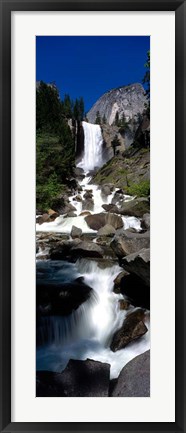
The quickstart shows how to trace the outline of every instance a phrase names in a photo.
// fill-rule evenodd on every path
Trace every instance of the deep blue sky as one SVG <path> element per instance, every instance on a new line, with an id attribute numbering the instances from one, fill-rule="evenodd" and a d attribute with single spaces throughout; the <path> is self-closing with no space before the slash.
<path id="1" fill-rule="evenodd" d="M 137 82 L 141 82 L 145 72 L 144 63 L 146 62 L 147 52 L 150 48 L 150 37 L 146 36 L 38 36 L 36 39 L 36 81 L 41 80 L 48 83 L 54 81 L 59 89 L 61 98 L 68 93 L 72 99 L 83 96 L 85 103 L 85 109 L 87 112 L 101 95 L 112 88 Z"/>

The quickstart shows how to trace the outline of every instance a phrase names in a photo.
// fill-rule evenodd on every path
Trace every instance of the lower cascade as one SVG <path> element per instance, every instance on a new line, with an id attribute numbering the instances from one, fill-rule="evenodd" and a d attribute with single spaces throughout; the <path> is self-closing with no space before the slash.
<path id="1" fill-rule="evenodd" d="M 101 129 L 100 125 L 95 124 L 91 124 L 87 122 L 83 121 L 82 124 L 84 132 L 84 155 L 81 162 L 77 165 L 80 167 L 84 169 L 84 171 L 94 170 L 96 167 L 100 167 L 103 163 L 102 158 L 102 149 L 103 141 L 102 136 Z"/>
<path id="2" fill-rule="evenodd" d="M 41 283 L 43 278 L 46 285 L 55 284 L 59 286 L 68 283 L 72 283 L 80 278 L 90 289 L 90 296 L 69 314 L 63 315 L 50 313 L 50 304 L 46 297 L 46 312 L 41 314 L 37 311 L 39 318 L 37 322 L 37 370 L 44 370 L 56 372 L 63 372 L 70 359 L 79 360 L 89 359 L 100 362 L 110 364 L 110 379 L 117 378 L 122 368 L 132 359 L 148 350 L 150 346 L 150 338 L 148 312 L 145 312 L 145 324 L 148 330 L 141 338 L 131 342 L 126 347 L 114 352 L 110 347 L 114 335 L 121 327 L 127 315 L 135 311 L 136 307 L 131 304 L 127 310 L 120 309 L 120 301 L 125 300 L 125 296 L 113 292 L 114 280 L 123 269 L 114 261 L 109 264 L 108 257 L 104 256 L 104 265 L 92 258 L 76 258 L 73 263 L 66 258 L 53 260 L 42 260 L 42 255 L 48 255 L 50 248 L 47 242 L 44 249 L 42 243 L 36 255 L 37 261 L 37 282 Z M 83 169 L 84 173 L 83 179 L 79 181 L 80 191 L 72 194 L 69 198 L 69 203 L 75 207 L 74 216 L 60 215 L 54 221 L 36 225 L 37 232 L 44 236 L 44 232 L 67 235 L 71 243 L 71 230 L 73 226 L 82 230 L 82 236 L 86 236 L 85 241 L 92 240 L 97 244 L 97 231 L 89 227 L 82 212 L 91 214 L 106 213 L 102 204 L 110 204 L 119 189 L 115 188 L 106 196 L 102 192 L 100 187 L 92 183 L 89 171 L 93 170 L 103 165 L 102 154 L 103 141 L 100 126 L 82 122 L 84 133 L 84 156 L 77 166 Z M 123 223 L 123 230 L 132 228 L 136 233 L 141 231 L 141 220 L 133 216 L 121 216 Z M 90 194 L 92 207 L 83 207 L 84 197 L 86 193 Z M 127 202 L 134 198 L 123 194 L 123 199 Z"/>

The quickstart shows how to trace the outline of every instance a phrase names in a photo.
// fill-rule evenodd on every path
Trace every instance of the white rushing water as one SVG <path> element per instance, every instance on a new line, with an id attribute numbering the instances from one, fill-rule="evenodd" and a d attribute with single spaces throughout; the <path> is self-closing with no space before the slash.
<path id="1" fill-rule="evenodd" d="M 42 254 L 49 252 L 47 248 L 43 251 L 41 247 L 37 254 L 37 275 L 42 278 L 48 278 L 51 269 L 56 268 L 52 278 L 53 282 L 57 281 L 61 283 L 73 281 L 79 276 L 83 276 L 85 283 L 92 288 L 91 297 L 68 316 L 50 316 L 41 318 L 37 331 L 40 344 L 37 349 L 37 369 L 44 370 L 62 371 L 70 359 L 86 360 L 87 358 L 111 364 L 111 378 L 117 377 L 121 369 L 133 358 L 149 349 L 150 345 L 149 331 L 138 340 L 130 344 L 124 349 L 113 352 L 109 348 L 115 331 L 120 328 L 127 313 L 135 309 L 131 306 L 128 311 L 120 310 L 119 300 L 125 298 L 120 294 L 113 293 L 114 278 L 123 270 L 117 265 L 108 266 L 102 270 L 95 260 L 79 259 L 76 263 L 41 261 Z M 68 217 L 61 215 L 52 222 L 40 225 L 36 223 L 36 230 L 42 232 L 50 232 L 70 234 L 73 225 L 82 229 L 83 233 L 97 233 L 90 229 L 81 213 L 87 211 L 82 206 L 84 195 L 88 190 L 92 195 L 94 206 L 92 210 L 86 209 L 90 213 L 96 213 L 105 212 L 102 205 L 111 203 L 117 188 L 107 197 L 102 195 L 101 190 L 98 186 L 90 183 L 91 179 L 89 171 L 99 167 L 103 164 L 102 157 L 102 146 L 103 142 L 100 126 L 83 122 L 85 140 L 83 157 L 78 166 L 83 168 L 85 176 L 80 183 L 82 190 L 77 197 L 77 193 L 69 197 L 69 201 L 75 208 L 75 217 Z M 133 227 L 138 231 L 142 230 L 139 218 L 123 216 L 124 230 Z M 127 196 L 122 197 L 127 201 L 134 198 Z M 148 317 L 145 323 L 149 328 Z M 48 265 L 47 277 L 44 276 Z"/>
<path id="2" fill-rule="evenodd" d="M 79 163 L 79 167 L 83 168 L 84 172 L 91 170 L 92 170 L 97 167 L 101 167 L 103 165 L 102 156 L 102 147 L 103 141 L 102 136 L 101 129 L 100 125 L 95 124 L 91 124 L 87 122 L 83 121 L 82 124 L 84 131 L 84 153 L 82 161 Z"/>
<path id="3" fill-rule="evenodd" d="M 75 311 L 71 315 L 64 317 L 51 317 L 43 319 L 43 323 L 39 332 L 39 338 L 43 341 L 44 345 L 37 350 L 37 368 L 56 371 L 62 371 L 66 366 L 70 359 L 79 359 L 84 360 L 88 358 L 111 364 L 111 378 L 117 377 L 121 369 L 128 362 L 133 358 L 138 355 L 149 349 L 150 343 L 149 331 L 140 339 L 121 350 L 114 352 L 110 351 L 110 345 L 114 332 L 120 328 L 127 313 L 130 311 L 120 310 L 119 301 L 124 296 L 113 293 L 113 282 L 115 278 L 122 269 L 117 265 L 101 269 L 95 261 L 91 260 L 81 259 L 76 262 L 76 266 L 68 264 L 68 270 L 71 277 L 79 275 L 84 276 L 84 282 L 93 289 L 90 299 L 83 304 Z M 149 326 L 147 318 L 146 326 Z M 135 307 L 131 307 L 132 312 Z"/>

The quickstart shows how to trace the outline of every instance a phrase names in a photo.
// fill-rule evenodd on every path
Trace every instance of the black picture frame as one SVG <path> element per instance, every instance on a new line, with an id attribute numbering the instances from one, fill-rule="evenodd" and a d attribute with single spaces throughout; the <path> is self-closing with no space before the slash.
<path id="1" fill-rule="evenodd" d="M 186 52 L 184 52 L 185 45 L 186 17 L 186 1 L 172 0 L 145 0 L 87 1 L 39 0 L 26 0 L 18 1 L 0 0 L 0 30 L 1 34 L 0 57 L 0 170 L 1 177 L 0 186 L 0 203 L 1 207 L 0 216 L 0 276 L 1 280 L 0 297 L 1 320 L 0 327 L 0 432 L 7 432 L 75 432 L 79 431 L 100 432 L 106 431 L 113 432 L 117 431 L 128 432 L 186 432 L 185 409 L 184 405 L 186 388 L 185 383 L 186 372 L 184 361 L 184 355 L 186 346 L 184 338 L 185 325 L 184 310 L 185 265 L 184 258 L 185 234 L 184 228 L 185 212 L 185 186 L 184 167 L 186 167 L 186 153 L 184 147 L 185 130 L 184 115 L 186 92 Z M 37 423 L 33 422 L 11 423 L 11 11 L 57 11 L 55 10 L 92 11 L 175 11 L 176 25 L 176 168 L 176 296 L 176 392 L 175 396 L 176 404 L 175 410 L 176 414 L 176 421 L 164 423 L 100 423 L 96 422 L 84 423 L 53 423 L 49 422 Z"/>

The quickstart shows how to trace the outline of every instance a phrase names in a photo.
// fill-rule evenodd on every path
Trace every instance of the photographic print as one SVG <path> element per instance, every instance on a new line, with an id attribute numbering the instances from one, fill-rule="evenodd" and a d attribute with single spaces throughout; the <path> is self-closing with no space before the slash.
<path id="1" fill-rule="evenodd" d="M 150 397 L 150 36 L 36 36 L 36 43 L 36 397 Z"/>

